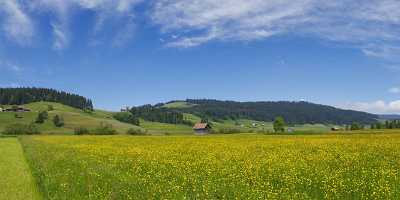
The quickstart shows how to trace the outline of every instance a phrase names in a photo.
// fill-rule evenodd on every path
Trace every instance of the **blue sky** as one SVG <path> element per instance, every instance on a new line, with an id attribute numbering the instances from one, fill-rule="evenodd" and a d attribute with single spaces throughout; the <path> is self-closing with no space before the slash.
<path id="1" fill-rule="evenodd" d="M 112 110 L 128 105 L 137 105 L 189 98 L 207 98 L 246 101 L 291 100 L 304 100 L 346 108 L 378 113 L 400 113 L 400 2 L 393 0 L 366 0 L 361 2 L 353 0 L 324 1 L 316 0 L 113 0 L 2 0 L 0 4 L 0 87 L 32 86 L 53 88 L 77 93 L 93 99 L 96 107 Z"/>

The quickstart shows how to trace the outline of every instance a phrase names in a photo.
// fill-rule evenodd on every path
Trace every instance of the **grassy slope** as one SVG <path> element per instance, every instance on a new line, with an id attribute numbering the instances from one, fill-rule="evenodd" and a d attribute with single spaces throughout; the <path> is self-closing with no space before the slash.
<path id="1" fill-rule="evenodd" d="M 186 108 L 194 106 L 196 104 L 193 104 L 185 102 L 178 101 L 178 102 L 169 103 L 164 105 L 163 107 L 168 108 Z"/>
<path id="2" fill-rule="evenodd" d="M 398 165 L 400 161 L 400 134 L 390 134 L 374 135 L 361 135 L 276 136 L 246 135 L 212 136 L 201 137 L 189 136 L 157 137 L 130 137 L 124 136 L 102 137 L 55 137 L 51 136 L 39 137 L 25 137 L 21 140 L 26 152 L 27 158 L 31 161 L 34 173 L 45 196 L 50 199 L 62 199 L 67 193 L 71 199 L 240 199 L 400 199 L 400 183 Z"/>
<path id="3" fill-rule="evenodd" d="M 130 124 L 122 123 L 113 119 L 112 114 L 114 113 L 104 111 L 96 110 L 92 113 L 85 113 L 84 111 L 67 106 L 58 103 L 42 102 L 37 102 L 35 103 L 28 104 L 24 106 L 32 110 L 32 112 L 22 113 L 22 115 L 25 117 L 21 119 L 17 119 L 14 117 L 14 113 L 0 112 L 0 132 L 9 124 L 18 123 L 23 123 L 27 124 L 34 121 L 39 111 L 46 110 L 48 109 L 48 105 L 53 105 L 54 110 L 49 112 L 49 119 L 43 124 L 39 125 L 40 129 L 45 133 L 54 134 L 69 134 L 73 132 L 74 128 L 82 126 L 88 128 L 93 129 L 97 127 L 101 122 L 106 122 L 112 124 L 115 129 L 120 133 L 124 133 L 130 128 L 139 128 Z M 65 123 L 65 127 L 61 128 L 58 128 L 54 126 L 51 120 L 57 114 L 63 116 Z"/>
<path id="4" fill-rule="evenodd" d="M 0 138 L 0 199 L 25 200 L 31 200 L 40 199 L 40 197 L 33 178 L 32 177 L 31 172 L 23 154 L 23 152 L 19 142 L 18 142 L 17 138 Z"/>

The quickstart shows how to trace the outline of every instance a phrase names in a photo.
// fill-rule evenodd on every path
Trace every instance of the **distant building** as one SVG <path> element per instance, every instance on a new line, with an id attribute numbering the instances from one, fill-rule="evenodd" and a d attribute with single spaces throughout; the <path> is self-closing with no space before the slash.
<path id="1" fill-rule="evenodd" d="M 10 108 L 3 109 L 3 112 L 29 112 L 32 110 L 23 107 L 21 106 L 14 106 Z"/>
<path id="2" fill-rule="evenodd" d="M 0 107 L 0 112 L 3 112 L 3 108 Z"/>
<path id="3" fill-rule="evenodd" d="M 211 124 L 205 123 L 198 123 L 194 125 L 193 129 L 196 134 L 201 135 L 207 134 L 210 133 L 210 132 L 212 128 L 210 125 Z"/>
<path id="4" fill-rule="evenodd" d="M 130 111 L 130 107 L 127 106 L 127 107 L 121 109 L 120 111 L 123 112 L 129 112 Z"/>
<path id="5" fill-rule="evenodd" d="M 333 127 L 332 126 L 331 131 L 340 131 L 341 129 L 337 127 Z"/>

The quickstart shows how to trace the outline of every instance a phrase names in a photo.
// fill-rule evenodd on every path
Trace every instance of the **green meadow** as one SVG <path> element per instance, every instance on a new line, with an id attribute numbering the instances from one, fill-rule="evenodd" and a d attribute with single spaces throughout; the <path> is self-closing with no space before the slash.
<path id="1" fill-rule="evenodd" d="M 201 137 L 193 136 L 145 136 L 141 137 L 125 136 L 27 136 L 20 139 L 40 192 L 44 199 L 400 199 L 400 172 L 398 167 L 400 163 L 400 134 L 377 134 L 285 136 L 245 135 L 218 135 Z"/>

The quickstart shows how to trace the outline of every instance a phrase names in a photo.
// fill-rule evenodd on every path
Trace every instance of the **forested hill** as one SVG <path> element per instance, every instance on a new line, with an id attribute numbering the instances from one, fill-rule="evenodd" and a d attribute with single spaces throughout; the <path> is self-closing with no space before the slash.
<path id="1" fill-rule="evenodd" d="M 93 110 L 93 105 L 91 100 L 79 95 L 69 93 L 52 89 L 42 88 L 0 88 L 0 105 L 21 105 L 29 103 L 42 101 L 53 102 L 61 103 L 75 108 L 82 109 L 88 109 Z"/>
<path id="2" fill-rule="evenodd" d="M 203 118 L 207 118 L 215 120 L 230 119 L 236 119 L 243 118 L 262 121 L 273 121 L 276 116 L 281 116 L 289 123 L 295 124 L 316 123 L 347 124 L 354 122 L 368 124 L 376 122 L 379 116 L 363 112 L 339 109 L 334 107 L 304 102 L 289 102 L 285 101 L 275 102 L 245 102 L 223 101 L 202 99 L 202 100 L 189 99 L 183 102 L 185 106 L 179 107 L 174 107 L 169 109 L 181 110 L 180 111 L 197 115 Z"/>

